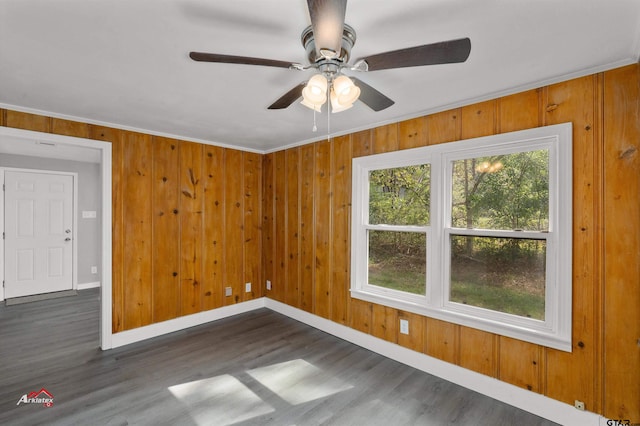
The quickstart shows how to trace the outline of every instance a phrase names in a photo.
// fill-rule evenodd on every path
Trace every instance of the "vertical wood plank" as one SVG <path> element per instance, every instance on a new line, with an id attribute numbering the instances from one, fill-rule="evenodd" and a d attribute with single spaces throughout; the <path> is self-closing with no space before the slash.
<path id="1" fill-rule="evenodd" d="M 636 64 L 604 73 L 604 171 L 604 210 L 605 220 L 604 243 L 605 252 L 604 267 L 605 288 L 604 313 L 604 416 L 614 419 L 629 419 L 633 422 L 640 422 L 640 302 L 640 142 L 640 67 Z"/>
<path id="2" fill-rule="evenodd" d="M 106 127 L 92 126 L 90 130 L 90 138 L 110 142 L 112 146 L 112 332 L 116 333 L 124 330 L 124 278 L 124 241 L 123 237 L 124 229 L 123 204 L 123 172 L 124 166 L 123 133 L 118 130 Z"/>
<path id="3" fill-rule="evenodd" d="M 539 346 L 526 342 L 502 336 L 499 336 L 499 379 L 508 383 L 539 393 L 541 392 L 540 379 L 541 350 Z"/>
<path id="4" fill-rule="evenodd" d="M 372 148 L 372 130 L 365 130 L 352 134 L 352 146 L 353 158 L 369 155 L 373 153 Z"/>
<path id="5" fill-rule="evenodd" d="M 272 284 L 272 288 L 271 297 L 281 302 L 285 302 L 287 284 L 286 281 L 287 277 L 286 272 L 287 263 L 286 252 L 286 215 L 287 211 L 286 202 L 286 155 L 285 151 L 278 151 L 275 155 L 275 250 L 274 254 L 275 274 Z"/>
<path id="6" fill-rule="evenodd" d="M 299 237 L 300 233 L 300 221 L 299 216 L 300 212 L 299 197 L 299 148 L 292 148 L 285 151 L 286 187 L 285 195 L 286 199 L 285 205 L 286 209 L 286 239 L 285 239 L 287 259 L 285 299 L 285 303 L 296 307 L 300 307 L 300 241 Z"/>
<path id="7" fill-rule="evenodd" d="M 50 132 L 51 128 L 51 118 L 45 116 L 21 112 L 10 110 L 6 110 L 5 115 L 5 126 L 15 128 L 33 131 L 46 132 Z"/>
<path id="8" fill-rule="evenodd" d="M 461 108 L 462 127 L 461 134 L 462 139 L 466 139 L 496 134 L 496 101 L 494 100 L 484 102 L 475 104 Z"/>
<path id="9" fill-rule="evenodd" d="M 398 144 L 399 149 L 405 149 L 425 146 L 428 144 L 427 133 L 427 120 L 426 116 L 403 121 L 398 124 Z"/>
<path id="10" fill-rule="evenodd" d="M 275 217 L 274 213 L 275 205 L 275 182 L 274 171 L 275 153 L 270 153 L 263 156 L 263 208 L 262 212 L 263 216 L 262 235 L 262 260 L 264 279 L 264 292 L 265 296 L 272 297 L 272 291 L 266 289 L 266 281 L 274 282 L 275 278 L 275 266 L 274 262 L 275 244 Z"/>
<path id="11" fill-rule="evenodd" d="M 332 189 L 333 194 L 332 201 L 332 209 L 333 214 L 331 240 L 332 250 L 332 270 L 331 319 L 341 324 L 346 324 L 348 320 L 347 301 L 349 297 L 350 277 L 350 236 L 351 190 L 351 156 L 352 150 L 351 139 L 348 135 L 335 138 L 333 142 L 332 169 L 331 173 L 333 178 Z"/>
<path id="12" fill-rule="evenodd" d="M 179 198 L 179 141 L 160 137 L 154 137 L 152 146 L 153 152 L 152 202 L 153 216 L 153 237 L 152 260 L 153 282 L 153 322 L 160 322 L 177 317 L 180 313 L 179 305 L 180 297 L 180 245 L 175 243 L 180 241 L 180 222 L 178 214 Z"/>
<path id="13" fill-rule="evenodd" d="M 459 364 L 458 354 L 459 340 L 459 326 L 455 324 L 431 318 L 426 318 L 426 354 L 450 363 Z"/>
<path id="14" fill-rule="evenodd" d="M 203 195 L 204 199 L 203 250 L 202 254 L 203 270 L 201 293 L 203 310 L 209 310 L 223 306 L 223 285 L 225 261 L 225 200 L 224 196 L 225 184 L 225 148 L 207 145 L 204 149 L 203 166 Z"/>
<path id="15" fill-rule="evenodd" d="M 324 318 L 331 318 L 331 292 L 332 288 L 331 275 L 332 248 L 331 243 L 332 207 L 331 166 L 331 142 L 325 141 L 316 143 L 315 162 L 315 190 L 314 199 L 318 201 L 315 204 L 315 287 L 314 313 Z"/>
<path id="16" fill-rule="evenodd" d="M 425 316 L 403 311 L 397 311 L 397 318 L 398 327 L 397 342 L 398 344 L 418 352 L 425 352 Z M 409 329 L 409 334 L 400 333 L 399 322 L 400 320 L 404 320 L 408 321 Z"/>
<path id="17" fill-rule="evenodd" d="M 5 109 L 1 109 L 0 107 L 0 126 L 6 126 L 5 121 L 7 120 L 5 119 L 7 111 Z"/>
<path id="18" fill-rule="evenodd" d="M 371 330 L 373 308 L 373 304 L 368 302 L 357 299 L 351 299 L 350 308 L 349 312 L 350 316 L 349 323 L 350 327 L 362 332 L 370 334 Z"/>
<path id="19" fill-rule="evenodd" d="M 460 366 L 492 377 L 497 377 L 497 350 L 498 338 L 496 335 L 480 330 L 474 329 L 467 327 L 460 327 L 459 347 L 458 356 Z"/>
<path id="20" fill-rule="evenodd" d="M 151 194 L 149 190 L 152 186 L 152 152 L 150 136 L 132 132 L 125 132 L 123 150 L 123 170 L 122 174 L 123 210 L 123 265 L 123 329 L 127 330 L 150 324 L 152 320 L 152 276 L 151 269 L 152 247 L 152 217 Z"/>
<path id="21" fill-rule="evenodd" d="M 498 100 L 498 109 L 497 126 L 500 133 L 515 131 L 537 127 L 540 125 L 539 108 L 539 101 L 540 89 L 535 89 L 500 98 Z"/>
<path id="22" fill-rule="evenodd" d="M 314 230 L 315 226 L 314 219 L 315 201 L 314 197 L 315 191 L 315 144 L 309 144 L 300 148 L 300 253 L 300 308 L 309 312 L 313 312 L 314 296 L 315 252 L 315 234 Z"/>
<path id="23" fill-rule="evenodd" d="M 251 283 L 251 291 L 247 292 L 243 288 L 243 300 L 250 300 L 262 296 L 261 285 L 262 268 L 261 265 L 261 212 L 262 160 L 260 154 L 243 152 L 244 188 L 244 283 Z"/>
<path id="24" fill-rule="evenodd" d="M 85 138 L 89 138 L 90 134 L 90 124 L 80 122 L 65 120 L 57 118 L 51 118 L 51 132 L 55 134 L 65 135 L 69 136 Z"/>
<path id="25" fill-rule="evenodd" d="M 393 123 L 373 129 L 372 143 L 373 149 L 372 148 L 373 153 L 380 153 L 394 151 L 398 150 L 398 123 Z"/>
<path id="26" fill-rule="evenodd" d="M 243 201 L 243 176 L 241 172 L 243 165 L 243 152 L 226 148 L 225 157 L 226 161 L 225 166 L 225 244 L 224 287 L 232 287 L 232 296 L 225 296 L 223 300 L 224 305 L 234 304 L 242 301 L 242 292 L 244 292 L 244 278 L 243 267 L 244 263 L 243 224 L 244 214 Z"/>
<path id="27" fill-rule="evenodd" d="M 599 223 L 596 216 L 600 213 L 601 203 L 597 195 L 601 193 L 599 157 L 596 153 L 595 133 L 600 121 L 594 115 L 596 76 L 589 76 L 553 85 L 542 91 L 544 125 L 573 122 L 573 289 L 572 304 L 573 316 L 572 339 L 572 353 L 546 348 L 546 395 L 569 404 L 576 400 L 583 401 L 588 411 L 596 411 L 600 409 L 595 389 L 601 379 L 597 374 L 599 362 L 596 348 L 600 346 L 598 327 L 599 321 L 597 307 L 601 303 L 597 299 L 599 282 L 598 277 L 602 260 L 596 244 L 599 238 Z"/>
<path id="28" fill-rule="evenodd" d="M 461 113 L 461 109 L 454 109 L 427 116 L 427 139 L 430 145 L 459 140 L 461 137 L 461 121 L 460 117 Z"/>
<path id="29" fill-rule="evenodd" d="M 371 334 L 374 336 L 393 343 L 398 343 L 398 331 L 399 323 L 398 312 L 396 309 L 374 303 L 372 307 Z"/>
<path id="30" fill-rule="evenodd" d="M 202 171 L 202 157 L 203 145 L 195 143 L 180 141 L 180 204 L 179 208 L 180 232 L 180 315 L 187 315 L 201 311 L 202 249 L 203 192 Z"/>

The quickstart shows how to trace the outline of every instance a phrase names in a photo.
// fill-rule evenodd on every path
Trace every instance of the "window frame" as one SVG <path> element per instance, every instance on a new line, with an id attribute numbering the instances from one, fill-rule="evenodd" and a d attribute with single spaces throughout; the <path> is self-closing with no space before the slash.
<path id="1" fill-rule="evenodd" d="M 571 352 L 572 260 L 572 123 L 565 123 L 531 129 L 355 158 L 352 162 L 352 224 L 351 297 L 498 334 L 565 351 Z M 452 161 L 494 155 L 530 151 L 549 149 L 549 232 L 452 228 L 451 223 L 452 187 Z M 450 235 L 463 235 L 546 240 L 545 295 L 545 319 L 539 320 L 449 301 L 450 281 Z M 386 225 L 369 225 L 369 171 L 395 168 L 430 163 L 431 178 L 430 199 L 430 223 L 426 226 Z M 426 233 L 426 287 L 424 296 L 368 284 L 368 233 L 372 230 Z"/>

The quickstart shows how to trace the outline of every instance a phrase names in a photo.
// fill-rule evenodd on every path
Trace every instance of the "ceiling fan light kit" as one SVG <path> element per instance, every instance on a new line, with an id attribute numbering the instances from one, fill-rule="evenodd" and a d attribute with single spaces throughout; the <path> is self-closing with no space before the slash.
<path id="1" fill-rule="evenodd" d="M 331 112 L 335 113 L 343 111 L 352 107 L 354 102 L 359 98 L 361 91 L 348 76 L 342 75 L 335 77 L 329 74 L 329 79 L 322 74 L 315 74 L 309 81 L 302 91 L 302 99 L 301 104 L 320 113 L 321 109 L 329 96 L 331 108 Z"/>
<path id="2" fill-rule="evenodd" d="M 203 62 L 226 63 L 277 67 L 300 71 L 314 69 L 318 72 L 305 83 L 301 83 L 291 89 L 267 108 L 270 109 L 285 109 L 302 97 L 301 104 L 317 112 L 321 112 L 321 107 L 329 100 L 331 112 L 335 113 L 349 109 L 358 99 L 376 112 L 393 106 L 394 101 L 371 86 L 356 78 L 342 74 L 343 70 L 366 72 L 397 68 L 465 62 L 469 56 L 471 48 L 470 38 L 463 38 L 418 46 L 386 52 L 357 59 L 353 65 L 349 65 L 350 54 L 356 40 L 355 30 L 344 22 L 345 18 L 347 0 L 307 0 L 308 9 L 311 23 L 302 33 L 301 40 L 309 65 L 285 61 L 212 53 L 190 52 L 191 59 Z"/>

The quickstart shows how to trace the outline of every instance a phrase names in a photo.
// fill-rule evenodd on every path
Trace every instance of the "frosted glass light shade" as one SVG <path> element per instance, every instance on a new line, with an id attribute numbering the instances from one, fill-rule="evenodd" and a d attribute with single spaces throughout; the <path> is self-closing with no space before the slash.
<path id="1" fill-rule="evenodd" d="M 310 79 L 305 87 L 302 92 L 303 99 L 307 102 L 316 105 L 321 105 L 326 102 L 327 94 L 327 79 L 321 74 L 316 74 Z"/>
<path id="2" fill-rule="evenodd" d="M 300 103 L 305 106 L 317 112 L 321 112 L 321 109 L 322 103 L 316 104 L 310 102 L 303 97 L 303 99 Z"/>
<path id="3" fill-rule="evenodd" d="M 332 113 L 336 113 L 344 111 L 352 107 L 353 106 L 352 102 L 351 104 L 341 104 L 338 99 L 338 97 L 335 92 L 334 90 L 331 90 L 330 96 L 331 106 L 331 111 Z"/>
<path id="4" fill-rule="evenodd" d="M 333 89 L 337 97 L 338 101 L 341 105 L 351 105 L 359 98 L 360 94 L 360 88 L 354 85 L 353 81 L 346 76 L 340 74 L 333 82 Z"/>

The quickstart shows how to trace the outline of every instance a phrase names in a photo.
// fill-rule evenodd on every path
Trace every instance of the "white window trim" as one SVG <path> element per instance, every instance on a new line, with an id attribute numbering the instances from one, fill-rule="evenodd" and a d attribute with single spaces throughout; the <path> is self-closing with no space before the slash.
<path id="1" fill-rule="evenodd" d="M 572 308 L 572 124 L 566 123 L 532 129 L 362 157 L 353 159 L 352 195 L 353 199 L 352 232 L 351 292 L 352 297 L 379 304 L 565 351 L 571 352 Z M 451 182 L 451 165 L 453 160 L 539 149 L 549 149 L 549 232 L 485 230 L 450 228 Z M 504 313 L 448 301 L 449 289 L 449 237 L 452 233 L 456 235 L 474 235 L 546 240 L 547 267 L 544 321 Z M 431 200 L 430 225 L 425 227 L 408 226 L 368 225 L 369 171 L 427 163 L 431 165 Z M 424 296 L 369 285 L 367 281 L 368 271 L 368 250 L 367 233 L 369 229 L 378 230 L 424 232 L 427 236 L 427 288 Z"/>

